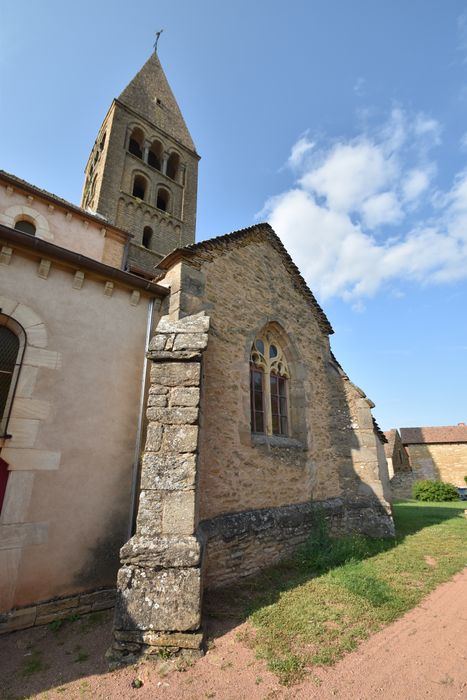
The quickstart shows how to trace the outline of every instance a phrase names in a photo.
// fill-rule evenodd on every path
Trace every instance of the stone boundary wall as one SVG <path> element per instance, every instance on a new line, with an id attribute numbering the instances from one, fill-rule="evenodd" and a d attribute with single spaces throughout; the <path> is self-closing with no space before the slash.
<path id="1" fill-rule="evenodd" d="M 314 530 L 320 518 L 324 517 L 332 535 L 339 536 L 357 532 L 375 537 L 393 537 L 394 531 L 391 515 L 374 499 L 360 499 L 352 501 L 337 497 L 329 500 L 256 510 L 218 516 L 200 523 L 200 532 L 207 541 L 205 559 L 204 582 L 207 589 L 220 588 L 258 572 L 263 568 L 291 555 L 296 548 L 304 543 Z"/>
<path id="2" fill-rule="evenodd" d="M 32 627 L 48 624 L 56 620 L 63 620 L 75 615 L 81 615 L 113 608 L 115 603 L 116 591 L 114 587 L 100 590 L 73 595 L 42 602 L 22 608 L 14 609 L 4 614 L 0 614 L 0 634 L 3 634 Z"/>

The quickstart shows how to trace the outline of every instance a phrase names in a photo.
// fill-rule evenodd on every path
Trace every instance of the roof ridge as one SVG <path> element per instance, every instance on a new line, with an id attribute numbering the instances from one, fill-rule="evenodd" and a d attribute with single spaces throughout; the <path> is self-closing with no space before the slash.
<path id="1" fill-rule="evenodd" d="M 311 290 L 279 237 L 272 227 L 267 221 L 258 223 L 232 232 L 184 246 L 171 252 L 158 264 L 158 268 L 164 270 L 170 268 L 174 262 L 185 254 L 195 254 L 204 250 L 222 249 L 228 244 L 257 233 L 261 234 L 270 241 L 282 257 L 289 272 L 297 280 L 299 289 L 315 309 L 318 315 L 318 322 L 323 332 L 329 335 L 335 333 L 325 313 Z"/>

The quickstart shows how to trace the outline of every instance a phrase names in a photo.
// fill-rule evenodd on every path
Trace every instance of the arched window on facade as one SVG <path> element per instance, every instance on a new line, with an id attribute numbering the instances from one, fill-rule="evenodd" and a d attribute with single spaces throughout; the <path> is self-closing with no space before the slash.
<path id="1" fill-rule="evenodd" d="M 160 171 L 162 163 L 162 150 L 163 152 L 162 144 L 158 141 L 154 141 L 151 146 L 148 152 L 148 165 Z"/>
<path id="2" fill-rule="evenodd" d="M 130 137 L 129 142 L 128 148 L 129 152 L 141 159 L 142 159 L 143 155 L 144 134 L 143 134 L 142 130 L 136 127 L 133 130 Z"/>
<path id="3" fill-rule="evenodd" d="M 169 211 L 170 195 L 169 191 L 167 189 L 160 187 L 157 192 L 157 199 L 156 204 L 157 208 L 163 211 L 167 212 Z"/>
<path id="4" fill-rule="evenodd" d="M 143 176 L 139 175 L 135 175 L 133 183 L 132 194 L 133 196 L 138 198 L 145 201 L 146 192 L 147 188 L 147 181 Z"/>
<path id="5" fill-rule="evenodd" d="M 146 248 L 150 248 L 153 232 L 150 226 L 145 226 L 143 232 L 142 245 Z"/>
<path id="6" fill-rule="evenodd" d="M 180 164 L 180 158 L 178 154 L 174 152 L 172 152 L 169 157 L 167 162 L 167 166 L 166 173 L 168 177 L 174 180 L 178 179 L 177 178 Z"/>
<path id="7" fill-rule="evenodd" d="M 13 319 L 3 314 L 0 314 L 0 437 L 5 437 L 7 434 L 7 429 L 15 391 L 23 358 L 26 345 L 26 335 L 22 326 Z"/>
<path id="8" fill-rule="evenodd" d="M 287 361 L 283 352 L 273 333 L 267 331 L 257 336 L 252 346 L 250 358 L 251 432 L 280 436 L 289 436 L 288 384 L 290 377 Z"/>
<path id="9" fill-rule="evenodd" d="M 36 226 L 31 221 L 24 219 L 19 219 L 15 224 L 14 229 L 32 235 L 36 235 Z"/>

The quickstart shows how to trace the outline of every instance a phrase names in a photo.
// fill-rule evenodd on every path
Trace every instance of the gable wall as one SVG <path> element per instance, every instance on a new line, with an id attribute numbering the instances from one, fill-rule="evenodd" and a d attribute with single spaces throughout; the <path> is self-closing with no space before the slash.
<path id="1" fill-rule="evenodd" d="M 201 520 L 228 513 L 308 502 L 341 496 L 357 497 L 371 492 L 382 498 L 376 442 L 368 403 L 330 363 L 328 339 L 320 329 L 310 302 L 295 288 L 279 254 L 267 241 L 240 245 L 223 255 L 218 255 L 202 266 L 205 276 L 204 305 L 211 318 L 210 341 L 204 359 L 204 414 L 200 447 L 201 463 L 199 516 Z M 256 444 L 251 434 L 249 392 L 249 355 L 254 336 L 268 322 L 277 322 L 283 327 L 290 344 L 288 358 L 292 375 L 291 388 L 292 438 L 298 438 L 298 445 L 276 447 Z M 361 464 L 372 472 L 363 484 Z"/>

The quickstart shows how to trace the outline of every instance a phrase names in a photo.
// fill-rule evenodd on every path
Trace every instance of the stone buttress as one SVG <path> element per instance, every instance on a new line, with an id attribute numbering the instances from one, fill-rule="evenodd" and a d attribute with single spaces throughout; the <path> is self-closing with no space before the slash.
<path id="1" fill-rule="evenodd" d="M 150 343 L 148 356 L 152 363 L 147 405 L 147 437 L 142 462 L 139 505 L 135 535 L 121 548 L 121 567 L 118 573 L 114 641 L 110 656 L 116 660 L 149 653 L 156 653 L 163 647 L 172 651 L 187 650 L 200 651 L 202 643 L 201 620 L 203 543 L 197 535 L 196 485 L 202 356 L 208 341 L 209 318 L 202 313 L 175 321 L 163 316 Z"/>

